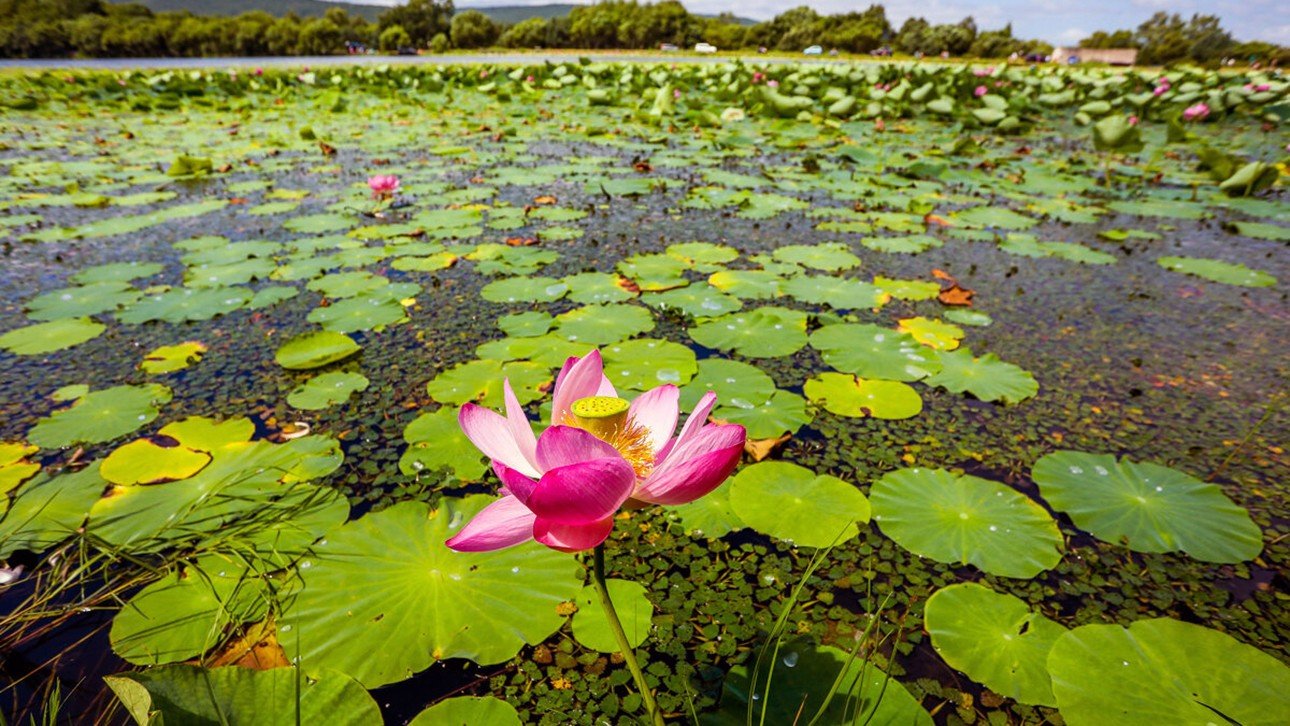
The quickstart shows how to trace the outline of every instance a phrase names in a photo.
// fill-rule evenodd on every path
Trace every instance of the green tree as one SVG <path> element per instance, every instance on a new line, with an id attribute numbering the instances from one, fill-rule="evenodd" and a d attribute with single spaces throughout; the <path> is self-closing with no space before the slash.
<path id="1" fill-rule="evenodd" d="M 430 41 L 428 45 L 429 50 L 433 53 L 438 54 L 444 53 L 451 49 L 451 43 L 447 35 L 443 33 L 437 33 Z"/>
<path id="2" fill-rule="evenodd" d="M 299 19 L 294 14 L 290 14 L 276 20 L 266 29 L 264 37 L 264 44 L 270 54 L 275 55 L 297 55 L 301 25 Z"/>
<path id="3" fill-rule="evenodd" d="M 391 25 L 381 32 L 378 38 L 378 46 L 381 51 L 396 51 L 404 47 L 408 47 L 412 46 L 412 41 L 409 35 L 403 27 L 399 25 Z"/>
<path id="4" fill-rule="evenodd" d="M 476 10 L 468 10 L 453 16 L 450 26 L 450 35 L 453 45 L 459 48 L 480 48 L 492 46 L 496 41 L 500 33 L 500 29 L 490 17 Z"/>
<path id="5" fill-rule="evenodd" d="M 345 40 L 343 30 L 327 18 L 315 18 L 305 23 L 300 29 L 297 52 L 302 55 L 329 55 L 339 53 L 343 48 Z"/>
<path id="6" fill-rule="evenodd" d="M 1010 23 L 1002 29 L 982 32 L 976 38 L 969 50 L 970 55 L 981 58 L 1004 58 L 1014 53 L 1021 53 L 1025 47 L 1024 43 L 1013 36 Z"/>
<path id="7" fill-rule="evenodd" d="M 381 32 L 393 25 L 401 25 L 417 47 L 426 47 L 435 35 L 450 32 L 450 19 L 454 11 L 453 0 L 408 0 L 406 4 L 394 6 L 380 14 L 378 18 L 378 27 Z"/>
<path id="8" fill-rule="evenodd" d="M 1083 48 L 1098 49 L 1121 48 L 1137 48 L 1138 44 L 1134 31 L 1122 29 L 1111 32 L 1097 31 L 1079 41 L 1079 47 Z"/>
<path id="9" fill-rule="evenodd" d="M 498 39 L 498 43 L 501 47 L 529 49 L 552 47 L 547 44 L 549 22 L 542 18 L 535 17 L 526 19 L 507 28 Z"/>

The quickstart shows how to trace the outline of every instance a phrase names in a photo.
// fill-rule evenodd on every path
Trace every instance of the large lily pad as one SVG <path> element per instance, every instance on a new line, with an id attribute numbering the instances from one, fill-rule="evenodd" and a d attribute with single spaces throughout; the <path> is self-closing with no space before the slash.
<path id="1" fill-rule="evenodd" d="M 376 724 L 381 722 L 380 710 L 370 695 L 354 680 L 340 673 L 320 672 L 306 679 L 293 668 L 258 670 L 236 667 L 205 669 L 183 665 L 175 665 L 104 678 L 126 705 L 139 726 L 156 723 L 147 715 L 155 711 L 166 724 L 226 724 L 230 726 L 292 726 L 327 723 Z M 138 693 L 140 683 L 147 693 Z"/>
<path id="2" fill-rule="evenodd" d="M 1036 462 L 1031 473 L 1043 496 L 1054 508 L 1067 513 L 1076 525 L 1105 541 L 1124 544 L 1134 551 L 1149 552 L 1182 551 L 1198 559 L 1211 562 L 1238 562 L 1255 559 L 1263 548 L 1262 533 L 1248 513 L 1225 496 L 1220 488 L 1179 471 L 1151 463 L 1136 463 L 1107 454 L 1060 451 L 1047 455 Z"/>
<path id="3" fill-rule="evenodd" d="M 637 305 L 619 304 L 589 305 L 571 310 L 556 317 L 556 334 L 572 342 L 588 346 L 599 346 L 618 342 L 653 329 L 655 325 L 653 317 L 647 309 Z"/>
<path id="4" fill-rule="evenodd" d="M 321 367 L 347 358 L 358 352 L 362 347 L 347 335 L 338 332 L 326 331 L 317 331 L 296 336 L 282 345 L 275 354 L 275 359 L 279 365 L 289 370 L 303 370 Z"/>
<path id="5" fill-rule="evenodd" d="M 912 387 L 904 383 L 893 381 L 859 379 L 847 374 L 826 372 L 807 380 L 804 385 L 804 391 L 808 399 L 834 414 L 850 417 L 868 416 L 881 419 L 903 419 L 917 415 L 922 409 L 922 399 Z"/>
<path id="6" fill-rule="evenodd" d="M 581 588 L 579 568 L 572 558 L 532 543 L 489 553 L 458 553 L 447 548 L 444 542 L 494 498 L 477 494 L 465 499 L 445 499 L 435 511 L 420 502 L 405 502 L 354 521 L 331 533 L 299 567 L 302 589 L 290 600 L 279 621 L 279 639 L 287 653 L 299 653 L 300 662 L 308 674 L 332 667 L 350 675 L 370 688 L 404 679 L 442 659 L 461 656 L 485 665 L 507 661 L 525 645 L 541 642 L 564 622 L 556 606 L 574 597 Z"/>
<path id="7" fill-rule="evenodd" d="M 855 486 L 833 476 L 819 475 L 804 467 L 786 462 L 766 461 L 746 467 L 733 477 L 730 492 L 731 506 L 738 518 L 755 530 L 799 546 L 824 547 L 853 538 L 858 534 L 857 523 L 863 524 L 869 522 L 870 504 Z"/>
<path id="8" fill-rule="evenodd" d="M 521 726 L 521 720 L 514 706 L 500 699 L 489 697 L 464 696 L 446 699 L 437 703 L 421 712 L 409 722 L 407 726 L 472 726 L 476 724 L 486 724 L 490 726 Z"/>
<path id="9" fill-rule="evenodd" d="M 956 393 L 968 393 L 983 401 L 1000 401 L 1004 403 L 1016 403 L 1034 396 L 1038 391 L 1038 384 L 1030 373 L 1015 365 L 1003 361 L 991 353 L 976 359 L 969 348 L 964 347 L 951 351 L 943 351 L 937 356 L 941 369 L 925 381 L 928 385 L 941 387 Z"/>
<path id="10" fill-rule="evenodd" d="M 665 384 L 686 385 L 697 372 L 697 363 L 694 352 L 690 348 L 670 341 L 646 338 L 633 340 L 609 346 L 602 351 L 605 363 L 605 374 L 617 389 L 644 391 Z"/>
<path id="11" fill-rule="evenodd" d="M 1224 284 L 1247 287 L 1271 287 L 1277 285 L 1277 279 L 1272 275 L 1262 271 L 1249 268 L 1242 264 L 1225 262 L 1220 260 L 1171 256 L 1157 258 L 1157 263 L 1166 269 Z"/>
<path id="12" fill-rule="evenodd" d="M 171 400 L 171 390 L 157 383 L 137 386 L 124 385 L 87 393 L 77 399 L 70 408 L 62 409 L 39 421 L 28 434 L 28 440 L 44 448 L 59 448 L 78 443 L 95 443 L 108 441 L 136 430 L 156 418 L 159 412 L 158 406 Z"/>
<path id="13" fill-rule="evenodd" d="M 504 381 L 508 378 L 520 403 L 527 403 L 537 399 L 541 394 L 538 389 L 552 377 L 548 367 L 529 362 L 518 361 L 504 364 L 495 360 L 476 360 L 459 365 L 440 374 L 427 384 L 427 391 L 437 402 L 458 405 L 473 401 L 492 408 L 501 408 Z"/>
<path id="14" fill-rule="evenodd" d="M 995 592 L 980 584 L 964 583 L 941 588 L 929 598 L 924 609 L 925 626 L 931 637 L 933 647 L 950 665 L 999 694 L 1027 704 L 1057 706 L 1047 667 L 1048 656 L 1054 643 L 1067 631 L 1064 627 L 1031 610 L 1025 602 L 1014 596 Z"/>
<path id="15" fill-rule="evenodd" d="M 291 406 L 305 410 L 320 410 L 344 402 L 354 393 L 366 390 L 370 381 L 364 376 L 358 373 L 343 371 L 334 371 L 321 374 L 305 382 L 289 394 L 287 400 Z"/>
<path id="16" fill-rule="evenodd" d="M 1073 726 L 1149 724 L 1242 724 L 1246 726 L 1273 726 L 1284 722 L 1285 713 L 1290 713 L 1290 668 L 1276 658 L 1216 630 L 1165 618 L 1134 621 L 1128 629 L 1115 625 L 1086 625 L 1067 632 L 1054 644 L 1047 662 L 1058 707 L 1065 721 Z"/>
<path id="17" fill-rule="evenodd" d="M 104 325 L 86 318 L 70 318 L 50 321 L 8 331 L 0 336 L 0 347 L 19 355 L 35 355 L 52 352 L 75 346 L 97 337 L 106 329 Z"/>
<path id="18" fill-rule="evenodd" d="M 806 329 L 807 315 L 800 311 L 777 307 L 762 307 L 753 310 L 729 314 L 694 326 L 689 331 L 692 338 L 701 345 L 711 348 L 732 351 L 748 357 L 780 357 L 790 355 L 801 349 L 807 342 Z"/>
<path id="19" fill-rule="evenodd" d="M 870 494 L 875 520 L 884 533 L 903 547 L 919 555 L 950 564 L 971 564 L 989 573 L 1006 577 L 1029 578 L 1056 565 L 1062 556 L 1063 540 L 1056 524 L 1043 508 L 1020 493 L 1002 484 L 971 476 L 958 476 L 941 469 L 911 468 L 888 473 L 874 484 Z"/>
<path id="20" fill-rule="evenodd" d="M 404 474 L 411 475 L 450 469 L 457 478 L 466 481 L 475 481 L 481 479 L 487 469 L 483 456 L 464 434 L 458 422 L 458 408 L 444 407 L 435 411 L 422 414 L 412 421 L 405 429 L 403 435 L 408 447 L 400 459 L 399 468 Z"/>
<path id="21" fill-rule="evenodd" d="M 836 324 L 824 326 L 810 336 L 811 346 L 820 351 L 825 361 L 838 370 L 864 378 L 894 381 L 912 381 L 924 378 L 940 370 L 940 364 L 935 353 L 922 346 L 910 335 L 871 324 Z"/>
<path id="22" fill-rule="evenodd" d="M 637 582 L 617 579 L 610 579 L 605 583 L 629 644 L 634 648 L 644 643 L 652 626 L 653 606 L 648 598 L 646 589 Z M 573 637 L 584 647 L 605 653 L 618 653 L 620 649 L 606 616 L 597 591 L 592 585 L 587 585 L 575 599 L 578 609 L 572 620 Z"/>

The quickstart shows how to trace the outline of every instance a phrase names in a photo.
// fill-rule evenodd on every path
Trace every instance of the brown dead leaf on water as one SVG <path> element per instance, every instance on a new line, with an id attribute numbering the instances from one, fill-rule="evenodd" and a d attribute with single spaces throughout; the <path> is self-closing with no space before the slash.
<path id="1" fill-rule="evenodd" d="M 290 663 L 276 637 L 276 630 L 271 619 L 249 626 L 244 633 L 228 642 L 216 652 L 212 659 L 204 663 L 195 660 L 189 664 L 211 668 L 233 666 L 257 670 L 267 670 L 277 668 L 289 667 Z"/>
<path id="2" fill-rule="evenodd" d="M 507 237 L 505 240 L 505 244 L 512 247 L 529 246 L 536 245 L 538 241 L 537 237 L 527 236 L 517 236 L 513 237 Z"/>
<path id="3" fill-rule="evenodd" d="M 953 276 L 943 270 L 933 269 L 931 275 L 942 282 L 942 289 L 938 296 L 938 300 L 943 304 L 949 306 L 970 307 L 975 294 L 973 290 L 962 287 Z"/>
<path id="4" fill-rule="evenodd" d="M 323 141 L 319 141 L 319 148 L 323 155 L 328 157 L 333 156 L 337 153 L 337 148 Z"/>
<path id="5" fill-rule="evenodd" d="M 746 439 L 744 446 L 744 451 L 751 457 L 754 462 L 759 462 L 764 460 L 775 450 L 791 439 L 791 434 L 785 433 L 779 437 L 768 439 Z"/>
<path id="6" fill-rule="evenodd" d="M 557 197 L 550 195 L 541 195 L 533 199 L 535 205 L 553 205 L 557 203 Z"/>

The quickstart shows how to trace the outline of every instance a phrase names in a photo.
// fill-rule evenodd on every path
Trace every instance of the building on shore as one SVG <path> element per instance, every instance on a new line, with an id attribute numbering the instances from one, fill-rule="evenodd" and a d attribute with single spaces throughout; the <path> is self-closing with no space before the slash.
<path id="1" fill-rule="evenodd" d="M 1072 47 L 1059 47 L 1054 49 L 1051 57 L 1053 62 L 1062 64 L 1077 63 L 1103 63 L 1119 66 L 1131 66 L 1135 64 L 1138 53 L 1138 49 L 1128 48 L 1099 49 Z"/>

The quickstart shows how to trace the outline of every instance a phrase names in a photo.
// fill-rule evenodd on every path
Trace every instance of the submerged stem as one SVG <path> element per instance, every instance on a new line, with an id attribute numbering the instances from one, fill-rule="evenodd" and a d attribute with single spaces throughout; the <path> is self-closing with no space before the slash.
<path id="1" fill-rule="evenodd" d="M 608 623 L 643 701 L 649 720 L 656 726 L 664 726 L 664 721 L 635 656 L 616 611 L 606 585 L 604 555 L 604 545 L 595 546 L 593 558 L 593 575 L 592 580 L 604 610 Z"/>

